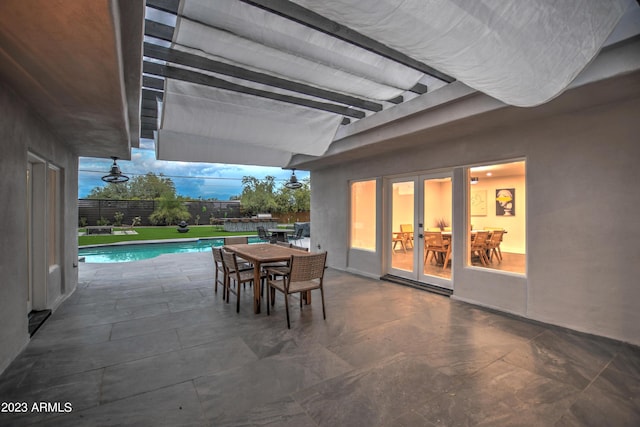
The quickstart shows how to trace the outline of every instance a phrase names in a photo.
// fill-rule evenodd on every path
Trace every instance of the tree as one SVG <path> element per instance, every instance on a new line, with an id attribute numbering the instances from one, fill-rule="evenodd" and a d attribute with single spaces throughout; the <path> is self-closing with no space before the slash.
<path id="1" fill-rule="evenodd" d="M 262 180 L 248 176 L 244 176 L 242 180 L 243 190 L 241 196 L 241 203 L 242 207 L 247 214 L 254 215 L 260 213 L 267 213 L 277 211 L 278 205 L 276 201 L 275 184 L 275 177 L 271 176 L 267 176 Z"/>
<path id="2" fill-rule="evenodd" d="M 129 193 L 128 184 L 126 183 L 114 184 L 116 183 L 110 183 L 105 186 L 101 187 L 99 186 L 92 189 L 87 198 L 92 199 L 102 199 L 121 200 L 129 198 Z"/>
<path id="3" fill-rule="evenodd" d="M 176 224 L 181 221 L 186 221 L 192 217 L 184 205 L 182 199 L 178 198 L 174 195 L 166 195 L 158 199 L 157 207 L 149 217 L 150 222 L 155 225 L 169 225 Z"/>
<path id="4" fill-rule="evenodd" d="M 288 189 L 284 185 L 277 191 L 276 200 L 278 206 L 277 211 L 280 213 L 286 213 L 306 211 L 310 211 L 310 181 L 308 177 L 300 181 L 302 183 L 302 187 L 298 189 Z"/>
<path id="5" fill-rule="evenodd" d="M 157 175 L 152 172 L 150 172 L 145 175 L 135 176 L 129 182 L 116 184 L 111 182 L 105 186 L 93 188 L 88 196 L 89 199 L 104 199 L 121 200 L 128 199 L 153 200 L 164 196 L 175 197 L 176 193 L 175 185 L 171 179 L 162 175 L 164 174 Z"/>
<path id="6" fill-rule="evenodd" d="M 161 174 L 157 175 L 151 172 L 150 172 L 145 175 L 133 177 L 129 183 L 130 195 L 132 199 L 150 200 L 162 197 L 176 197 L 176 192 L 175 185 L 171 179 Z"/>
<path id="7" fill-rule="evenodd" d="M 298 189 L 288 189 L 283 185 L 276 189 L 275 177 L 269 175 L 262 180 L 253 177 L 245 176 L 243 179 L 243 190 L 241 198 L 242 207 L 246 213 L 253 215 L 259 213 L 265 213 L 286 214 L 294 212 L 307 211 L 310 209 L 310 182 L 308 178 L 301 180 L 302 187 Z"/>

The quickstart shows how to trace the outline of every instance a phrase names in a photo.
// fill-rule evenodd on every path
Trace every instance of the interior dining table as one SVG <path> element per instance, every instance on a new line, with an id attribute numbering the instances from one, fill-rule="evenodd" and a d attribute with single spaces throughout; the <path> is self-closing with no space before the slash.
<path id="1" fill-rule="evenodd" d="M 225 245 L 224 249 L 230 252 L 234 252 L 238 256 L 253 264 L 254 270 L 254 313 L 260 313 L 261 309 L 261 294 L 260 290 L 261 268 L 264 263 L 269 263 L 286 261 L 290 259 L 292 255 L 309 255 L 309 252 L 269 243 L 260 243 L 258 244 L 249 244 Z"/>

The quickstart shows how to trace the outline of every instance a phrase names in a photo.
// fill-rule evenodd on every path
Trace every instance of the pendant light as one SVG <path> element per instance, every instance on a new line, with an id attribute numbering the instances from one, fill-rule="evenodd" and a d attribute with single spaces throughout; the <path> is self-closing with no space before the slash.
<path id="1" fill-rule="evenodd" d="M 120 169 L 116 163 L 117 157 L 110 157 L 114 160 L 110 170 L 109 174 L 102 177 L 102 180 L 108 183 L 123 183 L 128 181 L 129 177 L 121 173 Z"/>
<path id="2" fill-rule="evenodd" d="M 302 187 L 302 183 L 300 183 L 295 175 L 295 169 L 292 169 L 292 174 L 288 182 L 286 184 L 285 182 L 285 187 L 289 189 L 298 189 Z"/>

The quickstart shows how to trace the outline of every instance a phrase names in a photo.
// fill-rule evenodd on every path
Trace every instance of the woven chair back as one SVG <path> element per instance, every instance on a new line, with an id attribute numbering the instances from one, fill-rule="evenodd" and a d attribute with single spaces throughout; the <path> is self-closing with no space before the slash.
<path id="1" fill-rule="evenodd" d="M 225 237 L 225 244 L 228 245 L 247 244 L 248 242 L 248 237 L 246 236 L 236 236 L 232 237 Z"/>
<path id="2" fill-rule="evenodd" d="M 323 252 L 310 255 L 292 255 L 290 263 L 291 269 L 289 282 L 306 281 L 317 279 L 322 279 L 324 274 L 327 252 Z"/>
<path id="3" fill-rule="evenodd" d="M 238 269 L 237 263 L 237 259 L 235 253 L 232 252 L 222 251 L 222 254 L 223 264 L 229 274 L 235 274 Z"/>

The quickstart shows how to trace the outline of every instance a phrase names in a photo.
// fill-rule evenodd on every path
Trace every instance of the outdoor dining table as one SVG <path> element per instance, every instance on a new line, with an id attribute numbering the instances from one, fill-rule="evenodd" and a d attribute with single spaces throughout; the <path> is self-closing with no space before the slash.
<path id="1" fill-rule="evenodd" d="M 268 229 L 267 231 L 273 235 L 275 234 L 276 236 L 277 241 L 286 242 L 288 242 L 288 236 L 292 234 L 293 234 L 290 230 L 280 229 Z"/>
<path id="2" fill-rule="evenodd" d="M 280 262 L 289 260 L 292 255 L 309 255 L 309 252 L 278 245 L 265 243 L 259 244 L 249 244 L 227 245 L 223 246 L 225 250 L 236 253 L 236 255 L 253 264 L 254 268 L 254 313 L 260 313 L 261 299 L 260 285 L 261 273 L 261 266 L 265 263 Z"/>

